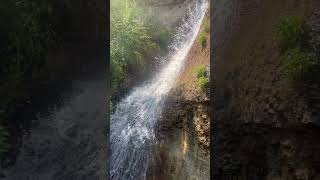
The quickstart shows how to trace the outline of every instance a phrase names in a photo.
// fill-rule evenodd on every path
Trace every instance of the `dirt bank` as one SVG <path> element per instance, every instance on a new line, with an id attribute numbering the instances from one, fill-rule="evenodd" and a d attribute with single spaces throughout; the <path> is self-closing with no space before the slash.
<path id="1" fill-rule="evenodd" d="M 232 14 L 231 18 L 224 18 L 224 22 L 218 22 L 217 26 L 221 31 L 215 32 L 217 43 L 214 54 L 212 77 L 213 101 L 212 112 L 214 121 L 213 130 L 213 176 L 219 179 L 234 177 L 261 179 L 319 179 L 319 153 L 320 144 L 316 137 L 320 129 L 318 121 L 318 108 L 309 103 L 310 96 L 304 87 L 297 89 L 285 75 L 281 68 L 280 62 L 281 54 L 273 39 L 273 25 L 278 22 L 279 18 L 290 15 L 307 18 L 311 15 L 318 6 L 316 2 L 311 0 L 298 1 L 290 0 L 279 1 L 273 0 L 249 0 L 245 1 L 239 0 L 230 5 L 223 7 Z M 314 86 L 313 92 L 320 90 L 315 90 L 319 86 Z M 230 26 L 226 25 L 229 21 L 233 21 Z M 221 14 L 216 14 L 217 17 L 225 15 Z M 225 35 L 219 37 L 220 33 Z"/>

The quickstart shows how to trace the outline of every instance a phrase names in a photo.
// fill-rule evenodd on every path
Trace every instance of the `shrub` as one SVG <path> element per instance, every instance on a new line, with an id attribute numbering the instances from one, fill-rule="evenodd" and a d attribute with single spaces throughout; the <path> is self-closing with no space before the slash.
<path id="1" fill-rule="evenodd" d="M 315 62 L 310 54 L 311 53 L 306 53 L 301 51 L 299 48 L 295 48 L 295 49 L 288 50 L 285 55 L 285 70 L 287 74 L 289 77 L 290 78 L 294 80 L 298 80 L 302 79 L 307 75 L 310 70 L 310 69 Z"/>
<path id="2" fill-rule="evenodd" d="M 201 77 L 206 77 L 206 73 L 207 75 L 205 66 L 202 65 L 196 68 L 196 75 L 198 79 Z"/>
<path id="3" fill-rule="evenodd" d="M 209 79 L 205 77 L 202 77 L 198 78 L 198 83 L 199 87 L 203 90 L 207 88 L 208 88 L 209 83 Z"/>
<path id="4" fill-rule="evenodd" d="M 206 33 L 204 32 L 202 32 L 199 37 L 199 41 L 203 48 L 204 46 L 205 48 L 207 40 L 206 39 Z"/>
<path id="5" fill-rule="evenodd" d="M 110 57 L 111 65 L 112 87 L 113 89 L 117 89 L 127 78 L 129 68 L 140 68 L 136 71 L 141 71 L 145 69 L 146 65 L 145 60 L 152 58 L 159 48 L 158 44 L 154 40 L 151 36 L 149 30 L 151 25 L 146 19 L 146 15 L 143 8 L 137 5 L 136 1 L 126 0 L 121 1 L 113 0 L 111 2 L 110 22 L 111 26 L 110 31 Z"/>
<path id="6" fill-rule="evenodd" d="M 304 33 L 303 24 L 301 20 L 299 18 L 295 17 L 287 17 L 283 19 L 275 26 L 275 37 L 278 44 L 282 51 L 284 51 L 288 49 L 297 47 L 302 39 L 302 37 Z"/>

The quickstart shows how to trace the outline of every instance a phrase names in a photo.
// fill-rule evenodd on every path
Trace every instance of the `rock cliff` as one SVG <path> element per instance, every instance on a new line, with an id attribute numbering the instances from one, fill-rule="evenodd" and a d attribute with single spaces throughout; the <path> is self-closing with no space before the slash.
<path id="1" fill-rule="evenodd" d="M 212 62 L 212 107 L 212 143 L 213 157 L 211 166 L 212 176 L 218 179 L 234 178 L 255 179 L 319 179 L 320 143 L 317 137 L 320 131 L 319 120 L 319 81 L 314 79 L 297 85 L 291 82 L 282 71 L 281 60 L 281 54 L 272 37 L 273 27 L 280 17 L 295 16 L 303 18 L 308 23 L 314 22 L 315 17 L 319 8 L 319 3 L 311 0 L 300 1 L 288 0 L 278 1 L 274 0 L 253 0 L 221 1 L 217 0 L 214 4 L 215 11 L 213 21 L 215 21 L 214 36 L 216 45 L 213 51 L 214 58 Z M 312 24 L 313 29 L 317 29 L 317 23 Z M 313 36 L 319 36 L 316 32 Z"/>

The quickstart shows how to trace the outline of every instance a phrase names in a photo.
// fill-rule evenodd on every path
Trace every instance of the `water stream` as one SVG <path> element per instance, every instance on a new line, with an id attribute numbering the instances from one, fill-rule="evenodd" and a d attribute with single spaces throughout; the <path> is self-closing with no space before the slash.
<path id="1" fill-rule="evenodd" d="M 198 0 L 189 4 L 189 10 L 184 19 L 182 24 L 177 30 L 174 40 L 171 45 L 169 53 L 165 57 L 161 57 L 167 62 L 155 76 L 141 86 L 137 87 L 117 104 L 115 112 L 111 116 L 110 143 L 111 147 L 110 170 L 110 174 L 111 178 L 116 180 L 145 179 L 149 161 L 152 157 L 152 146 L 155 142 L 154 128 L 161 113 L 167 96 L 170 90 L 174 87 L 176 80 L 182 69 L 187 55 L 197 37 L 200 27 L 208 6 L 208 0 Z"/>

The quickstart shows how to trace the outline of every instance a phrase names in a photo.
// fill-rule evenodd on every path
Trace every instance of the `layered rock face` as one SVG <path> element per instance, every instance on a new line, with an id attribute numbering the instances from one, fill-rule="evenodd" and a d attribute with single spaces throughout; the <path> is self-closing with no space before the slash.
<path id="1" fill-rule="evenodd" d="M 212 39 L 217 43 L 213 53 L 215 58 L 211 60 L 213 69 L 212 74 L 212 127 L 212 136 L 213 160 L 211 165 L 213 176 L 218 179 L 224 179 L 234 177 L 248 179 L 320 179 L 320 142 L 318 138 L 320 130 L 319 98 L 319 81 L 315 78 L 297 85 L 289 80 L 283 72 L 280 59 L 281 55 L 272 37 L 273 26 L 280 17 L 291 15 L 302 17 L 312 24 L 313 34 L 311 39 L 317 39 L 319 35 L 317 30 L 318 24 L 315 17 L 318 7 L 317 2 L 311 0 L 299 1 L 287 0 L 283 1 L 251 0 L 243 0 L 223 2 L 219 0 L 215 2 L 217 11 L 215 15 L 216 39 Z"/>
<path id="2" fill-rule="evenodd" d="M 154 147 L 154 159 L 151 160 L 151 167 L 148 169 L 147 178 L 151 180 L 156 179 L 166 180 L 181 179 L 209 179 L 209 161 L 210 157 L 209 152 L 210 122 L 209 111 L 209 101 L 200 101 L 198 102 L 185 100 L 180 94 L 178 90 L 171 93 L 171 94 L 168 102 L 157 128 L 156 133 L 157 143 Z"/>

